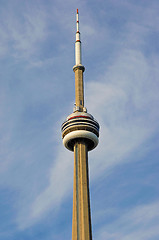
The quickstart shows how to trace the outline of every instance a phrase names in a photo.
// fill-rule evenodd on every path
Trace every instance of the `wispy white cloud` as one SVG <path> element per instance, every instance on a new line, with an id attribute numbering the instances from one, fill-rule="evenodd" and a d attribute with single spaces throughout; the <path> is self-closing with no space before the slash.
<path id="1" fill-rule="evenodd" d="M 55 215 L 58 212 L 59 208 L 62 203 L 68 196 L 69 195 L 72 188 L 73 174 L 73 158 L 72 154 L 71 154 L 64 149 L 60 147 L 55 161 L 48 174 L 49 181 L 47 187 L 32 199 L 32 203 L 30 202 L 28 206 L 25 201 L 26 207 L 28 209 L 21 210 L 17 219 L 17 223 L 20 229 L 24 229 L 24 228 L 28 227 L 38 221 L 47 214 L 50 209 L 54 210 Z"/>
<path id="2" fill-rule="evenodd" d="M 159 116 L 158 109 L 158 102 L 159 100 L 157 92 L 159 85 L 157 76 L 159 72 L 152 56 L 151 60 L 144 56 L 144 54 L 140 51 L 123 48 L 115 58 L 113 63 L 96 81 L 88 83 L 86 87 L 86 95 L 87 97 L 86 101 L 90 112 L 94 114 L 99 121 L 101 125 L 100 143 L 97 151 L 93 153 L 93 158 L 97 158 L 101 161 L 93 161 L 93 172 L 96 176 L 100 173 L 99 168 L 102 172 L 108 167 L 114 166 L 126 160 L 126 156 L 131 153 L 143 143 L 149 139 L 158 127 L 158 120 Z"/>
<path id="3" fill-rule="evenodd" d="M 96 239 L 100 239 L 104 240 L 107 238 L 110 240 L 120 239 L 125 240 L 129 239 L 130 240 L 134 239 L 138 240 L 142 240 L 157 239 L 159 232 L 158 226 L 159 220 L 159 215 L 158 211 L 159 203 L 157 202 L 153 202 L 153 203 L 142 205 L 137 206 L 130 210 L 127 210 L 127 212 L 121 212 L 119 217 L 114 221 L 110 224 L 103 226 L 96 234 Z"/>
<path id="4" fill-rule="evenodd" d="M 4 7 L 2 14 L 5 18 L 4 22 L 1 22 L 1 28 L 3 32 L 4 33 L 0 36 L 3 40 L 5 37 L 5 41 L 3 41 L 3 47 L 8 50 L 7 51 L 6 53 L 12 52 L 12 55 L 16 58 L 27 58 L 31 55 L 35 54 L 38 44 L 44 40 L 47 36 L 47 32 L 46 19 L 47 17 L 45 12 L 40 9 L 35 9 L 34 6 L 32 10 L 31 10 L 26 7 L 26 10 L 24 14 L 21 14 L 21 18 L 15 17 L 16 13 L 13 8 L 9 10 L 11 11 L 7 11 Z"/>

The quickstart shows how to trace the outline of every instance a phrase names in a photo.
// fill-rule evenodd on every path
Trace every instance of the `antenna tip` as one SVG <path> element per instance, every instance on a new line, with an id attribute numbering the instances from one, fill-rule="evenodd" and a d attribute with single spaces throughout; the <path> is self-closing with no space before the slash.
<path id="1" fill-rule="evenodd" d="M 77 10 L 77 15 L 78 13 L 78 8 Z"/>

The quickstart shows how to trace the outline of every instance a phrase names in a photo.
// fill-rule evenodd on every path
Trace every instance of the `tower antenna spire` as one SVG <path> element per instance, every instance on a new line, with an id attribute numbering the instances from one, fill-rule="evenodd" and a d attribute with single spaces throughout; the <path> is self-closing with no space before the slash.
<path id="1" fill-rule="evenodd" d="M 85 72 L 85 68 L 82 64 L 81 44 L 80 36 L 79 25 L 79 12 L 77 8 L 76 19 L 76 29 L 77 27 L 76 34 L 75 51 L 75 67 L 74 65 L 73 70 L 75 73 L 75 103 L 76 107 L 75 107 L 77 111 L 82 112 L 84 107 L 84 92 L 83 75 L 84 70 Z"/>
<path id="2" fill-rule="evenodd" d="M 79 12 L 77 8 L 76 19 L 76 35 L 75 50 L 75 65 L 82 65 L 82 61 L 81 50 L 81 42 L 80 38 L 79 23 Z"/>

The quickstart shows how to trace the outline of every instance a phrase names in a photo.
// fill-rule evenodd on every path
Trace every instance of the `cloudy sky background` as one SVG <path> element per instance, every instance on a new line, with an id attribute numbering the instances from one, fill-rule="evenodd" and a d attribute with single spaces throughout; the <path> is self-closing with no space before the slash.
<path id="1" fill-rule="evenodd" d="M 74 97 L 74 74 L 72 70 L 74 63 L 75 21 L 76 8 L 79 8 L 83 63 L 86 68 L 84 75 L 85 81 L 85 104 L 91 114 L 99 121 L 101 127 L 99 147 L 89 153 L 91 201 L 93 234 L 95 240 L 159 240 L 159 188 L 158 184 L 159 160 L 159 112 L 158 108 L 159 96 L 159 4 L 158 0 L 90 0 L 70 0 L 66 1 L 58 0 L 23 0 L 0 0 L 0 148 L 0 240 L 71 240 L 73 170 L 73 154 L 65 149 L 62 144 L 60 128 L 62 121 L 73 111 Z"/>

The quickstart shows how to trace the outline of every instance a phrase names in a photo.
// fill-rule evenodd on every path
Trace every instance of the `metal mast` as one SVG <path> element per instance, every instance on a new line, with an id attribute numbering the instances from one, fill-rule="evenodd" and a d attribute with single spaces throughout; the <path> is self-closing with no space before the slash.
<path id="1" fill-rule="evenodd" d="M 75 105 L 73 113 L 67 117 L 63 124 L 61 128 L 62 132 L 63 143 L 66 148 L 74 152 L 74 175 L 73 198 L 73 208 L 72 231 L 72 240 L 92 240 L 91 219 L 90 207 L 89 186 L 88 161 L 88 151 L 92 150 L 98 145 L 99 129 L 99 123 L 95 120 L 91 114 L 89 114 L 84 106 L 84 94 L 83 77 L 83 73 L 85 69 L 82 64 L 81 55 L 81 45 L 79 27 L 79 14 L 77 8 L 77 13 L 76 17 L 77 21 L 76 23 L 77 27 L 75 47 L 75 66 L 72 68 L 75 73 Z"/>
<path id="2" fill-rule="evenodd" d="M 76 21 L 76 25 L 77 29 L 76 34 L 75 51 L 75 67 L 74 65 L 73 70 L 75 73 L 75 93 L 76 107 L 80 109 L 77 110 L 82 111 L 83 111 L 84 103 L 84 95 L 83 78 L 83 73 L 85 69 L 83 65 L 82 64 L 81 47 L 80 35 L 79 26 L 79 15 L 78 10 L 77 8 Z"/>

